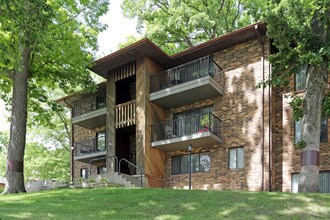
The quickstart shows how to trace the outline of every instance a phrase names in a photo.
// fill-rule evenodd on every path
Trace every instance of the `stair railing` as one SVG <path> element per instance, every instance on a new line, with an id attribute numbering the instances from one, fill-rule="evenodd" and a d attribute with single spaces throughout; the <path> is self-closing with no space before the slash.
<path id="1" fill-rule="evenodd" d="M 115 167 L 114 171 L 116 172 L 116 169 L 118 169 L 118 157 L 114 155 L 113 156 L 103 157 L 92 159 L 89 161 L 89 173 L 91 176 L 91 165 L 93 161 L 96 161 L 105 159 L 110 158 L 114 158 L 115 160 Z M 109 173 L 108 169 L 107 168 L 107 173 Z"/>
<path id="2" fill-rule="evenodd" d="M 121 164 L 123 161 L 134 167 L 135 167 L 135 168 L 140 170 L 140 179 L 141 177 L 140 181 L 140 185 L 142 189 L 143 183 L 142 176 L 143 178 L 142 170 L 141 168 L 134 164 L 124 158 L 123 158 L 119 160 L 119 174 L 121 174 Z"/>
<path id="3" fill-rule="evenodd" d="M 99 158 L 91 159 L 89 162 L 89 173 L 91 176 L 91 165 L 93 161 L 98 161 L 99 160 L 106 159 L 106 157 L 103 157 Z"/>

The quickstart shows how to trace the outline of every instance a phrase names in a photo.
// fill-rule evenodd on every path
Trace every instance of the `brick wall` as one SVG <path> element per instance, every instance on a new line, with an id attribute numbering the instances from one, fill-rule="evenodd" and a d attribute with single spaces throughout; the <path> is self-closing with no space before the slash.
<path id="1" fill-rule="evenodd" d="M 96 136 L 96 133 L 99 132 L 104 131 L 106 126 L 91 130 L 90 130 L 83 128 L 79 126 L 74 125 L 74 143 L 88 139 L 97 137 Z M 79 178 L 80 176 L 80 170 L 84 168 L 90 169 L 89 168 L 89 163 L 84 162 L 80 161 L 74 161 L 74 175 L 75 179 Z M 105 165 L 105 159 L 100 161 L 95 161 L 91 166 L 92 174 L 97 174 L 97 167 L 103 165 Z"/>
<path id="2" fill-rule="evenodd" d="M 211 159 L 211 169 L 209 173 L 196 173 L 192 174 L 192 184 L 194 189 L 230 189 L 261 190 L 262 178 L 262 146 L 264 146 L 264 186 L 266 190 L 268 186 L 267 182 L 268 172 L 268 134 L 269 130 L 268 125 L 269 116 L 268 114 L 267 89 L 265 92 L 264 115 L 265 124 L 264 145 L 262 145 L 262 89 L 257 89 L 256 86 L 258 82 L 262 81 L 262 71 L 261 50 L 260 45 L 258 40 L 253 40 L 214 54 L 214 60 L 223 68 L 223 72 L 214 78 L 224 86 L 224 95 L 211 99 L 167 111 L 167 118 L 171 119 L 175 113 L 213 104 L 214 108 L 214 114 L 222 120 L 222 136 L 224 140 L 223 144 L 196 149 L 194 152 L 209 152 Z M 176 175 L 171 175 L 171 157 L 178 155 L 187 154 L 187 152 L 172 152 L 167 154 L 166 159 L 166 187 L 182 188 L 188 186 L 188 174 Z M 245 165 L 243 169 L 233 170 L 228 170 L 228 156 L 230 148 L 244 146 L 244 152 L 245 156 L 244 161 Z M 264 70 L 268 75 L 268 64 L 266 60 L 264 66 Z M 265 46 L 265 56 L 268 56 L 267 43 Z M 268 39 L 264 39 L 266 43 Z"/>

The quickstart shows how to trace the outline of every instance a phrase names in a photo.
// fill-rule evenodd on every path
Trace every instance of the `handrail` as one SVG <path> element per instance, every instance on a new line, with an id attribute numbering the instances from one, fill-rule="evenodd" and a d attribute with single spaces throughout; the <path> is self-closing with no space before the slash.
<path id="1" fill-rule="evenodd" d="M 151 130 L 152 142 L 157 141 L 167 140 L 188 135 L 195 134 L 193 133 L 211 132 L 221 138 L 221 125 L 222 121 L 220 119 L 210 112 L 204 113 L 197 114 L 187 117 L 171 120 L 167 120 L 163 122 L 151 125 Z"/>
<path id="2" fill-rule="evenodd" d="M 135 99 L 133 100 L 119 104 L 114 107 L 119 107 L 126 106 L 126 105 L 134 103 L 136 100 Z"/>
<path id="3" fill-rule="evenodd" d="M 96 142 L 97 142 L 97 138 L 95 137 L 93 138 L 87 139 L 79 141 L 78 140 L 75 144 L 75 154 L 76 156 L 88 154 L 98 152 L 102 152 L 106 150 L 106 146 L 104 146 L 104 149 L 98 148 Z M 85 151 L 86 152 L 81 152 L 81 150 Z"/>
<path id="4" fill-rule="evenodd" d="M 223 121 L 212 113 L 210 112 L 211 113 L 209 114 L 213 116 L 221 122 Z"/>
<path id="5" fill-rule="evenodd" d="M 106 157 L 103 157 L 99 158 L 95 158 L 90 160 L 89 163 L 89 173 L 91 176 L 91 165 L 92 161 L 103 160 L 101 159 L 106 159 Z"/>
<path id="6" fill-rule="evenodd" d="M 200 78 L 207 76 L 207 75 L 213 77 L 222 70 L 220 66 L 208 55 L 203 57 L 172 68 L 161 72 L 154 75 L 150 76 L 150 91 L 151 93 L 155 92 L 181 84 L 187 82 Z"/>
<path id="7" fill-rule="evenodd" d="M 135 100 L 131 100 L 131 101 L 120 104 L 115 106 L 115 128 L 120 128 L 128 126 L 135 124 L 136 118 L 136 102 Z"/>
<path id="8" fill-rule="evenodd" d="M 121 162 L 124 161 L 129 164 L 136 168 L 137 169 L 141 170 L 140 171 L 140 175 L 141 179 L 140 182 L 141 180 L 140 184 L 141 188 L 143 186 L 142 179 L 143 175 L 142 173 L 142 169 L 136 165 L 132 163 L 124 158 L 121 158 L 119 161 L 119 174 L 121 174 Z"/>
<path id="9" fill-rule="evenodd" d="M 97 105 L 96 101 L 97 97 L 106 96 L 106 93 L 102 92 L 100 93 L 93 94 L 90 96 L 80 100 L 73 103 L 73 108 L 72 117 L 77 117 L 90 112 L 100 109 Z M 89 106 L 88 107 L 84 107 L 83 108 L 82 103 L 84 103 Z M 102 104 L 106 104 L 105 102 Z"/>
<path id="10" fill-rule="evenodd" d="M 112 156 L 103 157 L 91 159 L 89 162 L 89 172 L 91 176 L 91 165 L 92 161 L 102 160 L 104 159 L 111 158 L 115 158 L 115 166 L 117 166 L 118 166 L 118 157 L 114 155 Z M 107 173 L 109 173 L 108 169 L 107 168 Z M 116 167 L 115 167 L 115 171 L 116 171 Z"/>

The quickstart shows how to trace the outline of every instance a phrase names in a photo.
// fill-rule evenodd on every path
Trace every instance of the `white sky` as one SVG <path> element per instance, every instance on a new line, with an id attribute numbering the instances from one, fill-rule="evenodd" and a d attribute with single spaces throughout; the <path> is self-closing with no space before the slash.
<path id="1" fill-rule="evenodd" d="M 110 0 L 109 10 L 107 14 L 101 18 L 101 22 L 108 24 L 107 30 L 101 33 L 98 38 L 99 49 L 96 53 L 98 57 L 102 57 L 116 51 L 117 47 L 120 42 L 124 42 L 126 40 L 126 36 L 130 35 L 139 36 L 139 35 L 136 31 L 136 25 L 137 21 L 136 19 L 132 20 L 124 18 L 120 6 L 122 0 Z M 10 114 L 5 111 L 4 102 L 0 99 L 0 131 L 9 130 L 10 124 L 6 121 Z"/>
<path id="2" fill-rule="evenodd" d="M 101 22 L 108 24 L 107 30 L 101 33 L 98 38 L 99 46 L 99 50 L 97 53 L 98 56 L 103 56 L 107 55 L 112 52 L 115 52 L 119 43 L 125 41 L 128 35 L 140 36 L 136 31 L 136 27 L 137 19 L 132 20 L 124 18 L 120 6 L 122 0 L 110 0 L 109 12 L 101 18 Z"/>

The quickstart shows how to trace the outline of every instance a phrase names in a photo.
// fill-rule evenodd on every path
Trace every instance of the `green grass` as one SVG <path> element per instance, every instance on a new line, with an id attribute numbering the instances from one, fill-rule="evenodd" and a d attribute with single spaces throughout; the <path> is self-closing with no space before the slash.
<path id="1" fill-rule="evenodd" d="M 0 220 L 15 219 L 157 219 L 202 219 L 206 220 L 215 219 L 330 219 L 330 195 L 324 194 L 301 194 L 279 193 L 252 192 L 238 191 L 211 191 L 159 189 L 148 189 L 101 188 L 97 189 L 65 189 L 45 191 L 37 193 L 33 193 L 13 195 L 0 195 Z"/>

